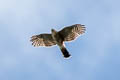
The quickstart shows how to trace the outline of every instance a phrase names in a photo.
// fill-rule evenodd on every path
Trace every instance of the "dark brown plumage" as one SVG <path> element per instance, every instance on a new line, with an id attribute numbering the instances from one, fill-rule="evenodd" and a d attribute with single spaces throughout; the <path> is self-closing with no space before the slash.
<path id="1" fill-rule="evenodd" d="M 41 46 L 49 47 L 57 44 L 60 48 L 62 52 L 64 57 L 66 58 L 70 57 L 70 55 L 66 48 L 65 47 L 64 42 L 66 41 L 70 41 L 74 40 L 80 35 L 84 33 L 85 33 L 85 29 L 84 25 L 79 24 L 75 24 L 71 26 L 68 26 L 59 31 L 57 31 L 53 29 L 50 31 L 53 33 L 49 34 L 41 34 L 32 36 L 30 41 L 32 41 L 32 45 L 36 47 Z"/>

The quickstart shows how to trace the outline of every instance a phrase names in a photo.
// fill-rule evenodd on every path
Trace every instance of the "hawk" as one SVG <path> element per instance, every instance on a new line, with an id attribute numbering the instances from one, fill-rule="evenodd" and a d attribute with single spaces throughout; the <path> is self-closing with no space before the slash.
<path id="1" fill-rule="evenodd" d="M 48 33 L 44 34 L 41 34 L 32 36 L 30 41 L 31 41 L 33 46 L 35 47 L 42 46 L 49 47 L 54 45 L 58 45 L 59 46 L 62 53 L 64 57 L 65 58 L 69 58 L 71 56 L 67 50 L 65 46 L 64 42 L 69 41 L 75 40 L 78 36 L 84 33 L 85 33 L 85 25 L 77 24 L 73 24 L 75 25 L 68 26 L 59 31 L 57 31 L 53 29 L 51 29 L 51 34 L 46 34 Z"/>

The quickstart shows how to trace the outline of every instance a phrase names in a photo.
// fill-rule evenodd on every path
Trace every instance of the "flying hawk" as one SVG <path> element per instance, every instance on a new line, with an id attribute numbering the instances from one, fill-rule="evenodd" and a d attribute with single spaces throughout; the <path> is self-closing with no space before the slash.
<path id="1" fill-rule="evenodd" d="M 64 57 L 65 58 L 69 58 L 71 56 L 65 47 L 64 41 L 65 42 L 66 41 L 70 41 L 74 40 L 80 35 L 84 33 L 85 33 L 85 25 L 77 24 L 73 24 L 75 25 L 68 26 L 59 31 L 57 31 L 53 29 L 51 29 L 51 34 L 41 34 L 32 36 L 30 41 L 32 41 L 32 45 L 35 47 L 42 46 L 49 47 L 54 45 L 58 45 L 59 46 L 62 53 Z"/>

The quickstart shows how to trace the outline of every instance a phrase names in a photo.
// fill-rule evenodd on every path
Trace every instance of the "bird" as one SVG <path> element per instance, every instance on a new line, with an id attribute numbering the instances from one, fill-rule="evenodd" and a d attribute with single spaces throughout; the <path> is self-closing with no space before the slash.
<path id="1" fill-rule="evenodd" d="M 73 41 L 74 40 L 78 38 L 81 34 L 85 33 L 86 29 L 85 25 L 79 24 L 73 24 L 75 25 L 67 26 L 61 30 L 59 31 L 54 30 L 56 29 L 51 29 L 51 33 L 46 33 L 35 35 L 32 36 L 30 40 L 31 41 L 33 46 L 36 47 L 42 46 L 45 47 L 50 47 L 54 45 L 58 45 L 65 59 L 66 58 L 70 58 L 71 56 L 71 55 L 66 48 L 64 43 L 67 42 Z"/>

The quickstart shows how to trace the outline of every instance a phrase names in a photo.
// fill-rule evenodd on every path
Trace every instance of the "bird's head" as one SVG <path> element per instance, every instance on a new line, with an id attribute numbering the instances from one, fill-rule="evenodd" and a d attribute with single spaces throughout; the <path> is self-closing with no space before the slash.
<path id="1" fill-rule="evenodd" d="M 57 32 L 55 29 L 51 29 L 52 34 L 53 33 L 57 33 Z"/>
<path id="2" fill-rule="evenodd" d="M 57 32 L 55 29 L 51 29 L 52 36 L 54 36 L 58 33 Z"/>

